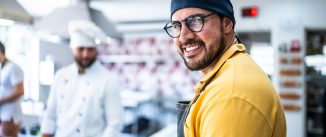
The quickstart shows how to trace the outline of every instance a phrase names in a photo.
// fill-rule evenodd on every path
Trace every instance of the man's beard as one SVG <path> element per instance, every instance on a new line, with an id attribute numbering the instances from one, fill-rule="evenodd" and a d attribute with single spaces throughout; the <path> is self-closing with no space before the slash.
<path id="1" fill-rule="evenodd" d="M 192 39 L 186 42 L 186 43 L 191 44 L 189 43 L 201 46 L 204 46 L 204 56 L 201 60 L 194 62 L 191 61 L 187 62 L 185 58 L 185 57 L 182 56 L 181 53 L 179 53 L 183 59 L 185 64 L 189 70 L 196 71 L 201 70 L 207 67 L 213 63 L 216 60 L 220 57 L 223 51 L 226 46 L 225 45 L 225 40 L 223 36 L 222 35 L 219 39 L 219 43 L 218 44 L 218 39 L 215 40 L 214 45 L 207 46 L 206 47 L 204 42 L 200 40 L 196 40 Z M 213 46 L 217 47 L 215 51 L 209 51 L 211 50 L 206 48 L 208 47 L 213 47 Z"/>
<path id="2" fill-rule="evenodd" d="M 84 69 L 89 68 L 96 60 L 96 58 L 94 58 L 90 59 L 88 63 L 86 64 L 82 62 L 82 59 L 78 60 L 80 59 L 75 58 L 75 60 L 80 67 Z"/>

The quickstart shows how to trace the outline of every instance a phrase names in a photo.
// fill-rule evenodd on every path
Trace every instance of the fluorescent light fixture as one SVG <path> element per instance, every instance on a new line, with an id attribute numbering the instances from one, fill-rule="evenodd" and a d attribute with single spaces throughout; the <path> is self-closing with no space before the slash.
<path id="1" fill-rule="evenodd" d="M 5 19 L 0 19 L 0 26 L 10 26 L 14 24 L 14 21 Z"/>

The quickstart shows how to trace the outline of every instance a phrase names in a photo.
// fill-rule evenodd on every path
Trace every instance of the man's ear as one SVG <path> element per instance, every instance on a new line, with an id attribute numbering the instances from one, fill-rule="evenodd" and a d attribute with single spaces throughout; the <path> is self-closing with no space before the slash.
<path id="1" fill-rule="evenodd" d="M 229 18 L 225 17 L 224 16 L 223 21 L 224 33 L 227 34 L 231 33 L 232 31 L 233 33 L 233 23 Z"/>

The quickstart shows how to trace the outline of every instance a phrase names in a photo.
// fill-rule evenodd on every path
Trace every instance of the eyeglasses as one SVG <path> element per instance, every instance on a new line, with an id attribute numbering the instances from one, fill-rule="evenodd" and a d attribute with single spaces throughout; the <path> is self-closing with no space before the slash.
<path id="1" fill-rule="evenodd" d="M 202 31 L 204 24 L 204 20 L 205 18 L 210 16 L 214 14 L 215 13 L 210 13 L 212 14 L 204 15 L 192 15 L 183 20 L 179 21 L 171 21 L 166 24 L 164 28 L 164 29 L 170 37 L 174 38 L 178 38 L 180 36 L 182 27 L 182 22 L 184 21 L 188 29 L 192 31 L 193 32 L 198 32 Z"/>

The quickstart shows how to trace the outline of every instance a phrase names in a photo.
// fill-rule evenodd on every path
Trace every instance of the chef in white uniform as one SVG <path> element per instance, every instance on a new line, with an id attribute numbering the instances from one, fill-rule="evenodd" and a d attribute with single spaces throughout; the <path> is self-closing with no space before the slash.
<path id="1" fill-rule="evenodd" d="M 118 81 L 118 77 L 110 73 L 97 59 L 97 49 L 96 47 L 105 37 L 104 33 L 96 26 L 92 23 L 87 21 L 74 21 L 69 24 L 70 46 L 75 58 L 75 63 L 72 64 L 60 70 L 56 73 L 54 82 L 52 86 L 48 100 L 45 114 L 43 118 L 41 130 L 42 134 L 42 137 L 97 137 L 118 137 L 123 123 L 123 118 L 122 114 L 123 110 L 121 103 L 120 93 L 121 89 Z"/>
<path id="2" fill-rule="evenodd" d="M 4 45 L 0 42 L 0 77 L 0 132 L 0 136 L 3 137 L 16 137 L 18 134 L 19 125 L 21 121 L 22 114 L 21 105 L 20 107 L 21 100 L 22 95 L 23 97 L 24 92 L 23 79 L 24 79 L 23 75 L 23 71 L 14 63 L 8 60 L 5 55 L 5 49 Z"/>

